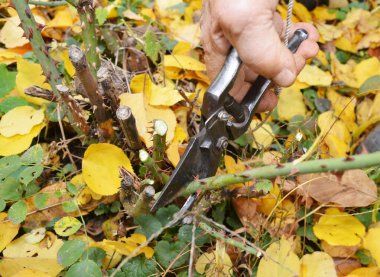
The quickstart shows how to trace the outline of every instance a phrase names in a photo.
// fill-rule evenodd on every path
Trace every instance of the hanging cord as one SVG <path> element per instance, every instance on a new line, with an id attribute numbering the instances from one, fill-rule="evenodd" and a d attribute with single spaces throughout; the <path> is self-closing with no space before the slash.
<path id="1" fill-rule="evenodd" d="M 288 46 L 290 31 L 292 24 L 292 19 L 291 21 L 293 10 L 294 4 L 294 0 L 289 0 L 287 7 L 287 15 L 286 22 L 284 43 L 287 47 Z M 268 112 L 265 117 L 253 130 L 253 132 L 262 127 L 264 123 L 268 120 L 271 115 L 271 112 Z M 281 93 L 281 90 L 282 88 L 278 86 L 275 87 L 275 92 L 277 96 Z"/>

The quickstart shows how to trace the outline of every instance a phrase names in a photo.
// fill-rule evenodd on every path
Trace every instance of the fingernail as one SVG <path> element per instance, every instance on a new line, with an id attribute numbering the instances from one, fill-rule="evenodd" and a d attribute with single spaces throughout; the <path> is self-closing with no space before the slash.
<path id="1" fill-rule="evenodd" d="M 283 86 L 289 86 L 294 82 L 296 77 L 294 73 L 288 69 L 283 69 L 276 77 L 274 80 L 278 85 Z"/>

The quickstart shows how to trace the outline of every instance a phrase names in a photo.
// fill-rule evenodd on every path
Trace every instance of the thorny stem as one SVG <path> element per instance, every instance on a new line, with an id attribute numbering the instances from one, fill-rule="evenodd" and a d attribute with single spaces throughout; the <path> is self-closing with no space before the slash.
<path id="1" fill-rule="evenodd" d="M 42 1 L 37 1 L 29 0 L 29 4 L 39 6 L 47 6 L 54 7 L 66 5 L 68 4 L 67 1 L 56 1 L 52 2 Z"/>
<path id="2" fill-rule="evenodd" d="M 100 64 L 100 60 L 99 55 L 97 51 L 97 41 L 95 23 L 95 9 L 94 4 L 92 0 L 67 0 L 67 2 L 74 6 L 77 9 L 81 23 L 83 40 L 85 47 L 86 52 L 85 53 L 87 60 L 89 63 L 91 73 L 95 79 L 96 77 L 96 72 Z"/>
<path id="3" fill-rule="evenodd" d="M 188 196 L 201 189 L 204 191 L 221 189 L 229 185 L 247 182 L 254 179 L 264 178 L 268 179 L 280 176 L 296 175 L 303 174 L 329 172 L 337 172 L 346 170 L 367 168 L 380 165 L 380 151 L 374 153 L 362 155 L 357 155 L 346 158 L 325 159 L 319 160 L 308 161 L 297 164 L 292 163 L 280 164 L 276 166 L 272 165 L 253 169 L 238 173 L 212 177 L 191 182 L 181 195 Z"/>
<path id="4" fill-rule="evenodd" d="M 152 177 L 155 181 L 155 189 L 160 189 L 161 187 L 159 186 L 166 184 L 169 179 L 169 176 L 161 172 L 158 166 L 150 155 L 143 149 L 139 151 L 139 157 L 141 161 L 146 167 L 148 171 L 152 176 Z"/>
<path id="5" fill-rule="evenodd" d="M 166 123 L 164 121 L 160 120 L 155 120 L 153 126 L 154 124 L 153 143 L 153 160 L 155 161 L 159 168 L 163 168 L 164 162 L 165 153 L 166 145 L 166 136 L 168 128 Z"/>

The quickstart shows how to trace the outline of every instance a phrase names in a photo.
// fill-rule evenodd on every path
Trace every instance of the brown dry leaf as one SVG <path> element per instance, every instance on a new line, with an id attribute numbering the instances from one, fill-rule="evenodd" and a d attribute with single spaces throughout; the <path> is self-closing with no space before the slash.
<path id="1" fill-rule="evenodd" d="M 361 267 L 361 263 L 357 260 L 353 258 L 352 259 L 342 258 L 334 258 L 335 268 L 337 273 L 339 277 L 342 277 L 347 275 L 354 270 L 359 268 Z"/>
<path id="2" fill-rule="evenodd" d="M 359 245 L 351 246 L 334 246 L 329 244 L 325 241 L 322 241 L 321 244 L 322 249 L 328 254 L 332 257 L 336 257 L 347 258 L 354 256 L 354 255 L 359 248 Z"/>
<path id="3" fill-rule="evenodd" d="M 377 198 L 377 187 L 373 180 L 371 180 L 363 170 L 349 170 L 344 172 L 340 178 L 332 173 L 326 173 L 301 175 L 297 179 L 302 186 L 300 189 L 304 195 L 311 197 L 320 203 L 324 204 L 333 203 L 338 204 L 343 207 L 365 207 L 375 202 Z"/>

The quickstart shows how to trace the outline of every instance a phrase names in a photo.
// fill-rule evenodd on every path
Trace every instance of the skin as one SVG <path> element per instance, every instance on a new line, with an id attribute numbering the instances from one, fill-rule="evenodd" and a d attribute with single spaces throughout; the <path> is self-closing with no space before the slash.
<path id="1" fill-rule="evenodd" d="M 262 75 L 272 80 L 278 85 L 284 87 L 290 86 L 295 81 L 296 77 L 305 65 L 307 59 L 314 57 L 317 53 L 319 48 L 317 43 L 319 36 L 318 31 L 311 24 L 303 23 L 293 24 L 290 35 L 297 29 L 304 28 L 309 34 L 309 38 L 301 44 L 296 54 L 292 54 L 285 46 L 283 40 L 285 33 L 285 23 L 276 11 L 279 0 L 208 0 L 203 2 L 203 12 L 201 21 L 202 41 L 205 52 L 205 60 L 209 77 L 213 80 L 220 70 L 231 46 L 235 47 L 243 63 L 242 68 L 230 93 L 239 102 L 243 99 L 252 83 L 258 75 Z M 262 100 L 258 108 L 258 112 L 271 110 L 277 105 L 277 97 L 273 91 L 268 91 Z"/>

